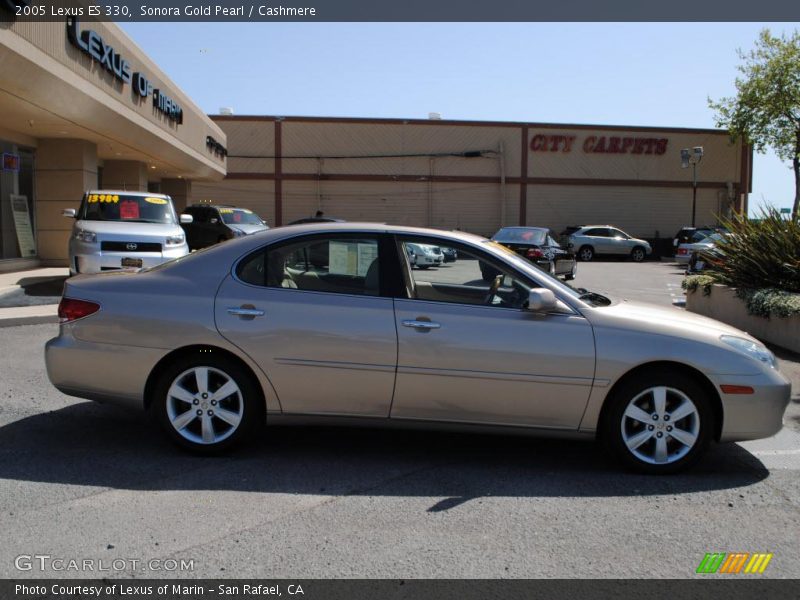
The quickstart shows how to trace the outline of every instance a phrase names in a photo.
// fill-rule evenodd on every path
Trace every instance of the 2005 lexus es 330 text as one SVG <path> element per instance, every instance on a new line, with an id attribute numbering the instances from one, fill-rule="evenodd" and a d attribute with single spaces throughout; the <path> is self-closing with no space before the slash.
<path id="1" fill-rule="evenodd" d="M 222 450 L 261 430 L 264 423 L 370 420 L 376 424 L 408 425 L 426 422 L 448 427 L 525 431 L 599 439 L 628 466 L 651 473 L 673 473 L 695 462 L 712 441 L 748 440 L 770 436 L 780 430 L 791 387 L 769 350 L 741 330 L 679 310 L 613 299 L 567 286 L 500 245 L 470 234 L 371 224 L 338 223 L 283 227 L 235 240 L 143 271 L 75 277 L 67 281 L 59 310 L 60 334 L 46 344 L 46 363 L 51 382 L 65 394 L 153 411 L 169 436 L 183 446 L 203 453 Z M 457 249 L 459 261 L 431 270 L 412 269 L 407 246 L 420 244 Z M 499 274 L 487 283 L 481 276 L 487 265 Z"/>

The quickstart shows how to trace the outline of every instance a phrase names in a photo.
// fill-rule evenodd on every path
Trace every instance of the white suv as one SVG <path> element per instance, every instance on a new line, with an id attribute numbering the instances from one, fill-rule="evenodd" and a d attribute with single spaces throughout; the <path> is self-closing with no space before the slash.
<path id="1" fill-rule="evenodd" d="M 97 190 L 87 192 L 84 196 L 79 209 L 65 209 L 62 214 L 76 219 L 69 242 L 70 274 L 97 273 L 102 271 L 150 267 L 187 254 L 189 250 L 180 223 L 190 223 L 193 217 L 182 214 L 179 221 L 170 197 L 165 195 L 135 192 Z"/>
<path id="2" fill-rule="evenodd" d="M 581 261 L 590 261 L 596 255 L 620 255 L 629 256 L 634 262 L 640 262 L 653 251 L 648 241 L 632 237 L 617 228 L 607 225 L 595 225 L 582 227 L 568 236 L 571 248 Z"/>

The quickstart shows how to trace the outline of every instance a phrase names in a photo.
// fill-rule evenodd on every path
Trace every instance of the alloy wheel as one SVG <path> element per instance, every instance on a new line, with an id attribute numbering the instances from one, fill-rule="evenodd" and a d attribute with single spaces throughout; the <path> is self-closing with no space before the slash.
<path id="1" fill-rule="evenodd" d="M 622 439 L 629 452 L 645 463 L 656 465 L 670 464 L 680 460 L 688 454 L 697 443 L 700 432 L 700 417 L 697 406 L 686 394 L 677 389 L 665 386 L 657 386 L 646 389 L 630 400 L 624 412 L 620 423 Z"/>
<path id="2" fill-rule="evenodd" d="M 174 379 L 167 392 L 166 409 L 168 420 L 177 433 L 185 439 L 196 444 L 210 445 L 219 443 L 233 435 L 241 423 L 244 415 L 244 401 L 242 393 L 236 381 L 221 369 L 205 366 L 195 366 L 181 373 Z"/>

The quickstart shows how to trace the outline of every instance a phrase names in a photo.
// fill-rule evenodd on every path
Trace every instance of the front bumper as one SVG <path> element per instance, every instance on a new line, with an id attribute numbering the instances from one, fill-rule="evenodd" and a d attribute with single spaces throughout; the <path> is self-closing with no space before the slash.
<path id="1" fill-rule="evenodd" d="M 783 427 L 783 416 L 791 397 L 791 383 L 779 371 L 771 370 L 760 375 L 752 376 L 741 376 L 721 375 L 713 377 L 718 380 L 717 388 L 722 402 L 723 420 L 720 441 L 741 441 L 765 438 L 775 435 Z M 725 394 L 720 391 L 719 384 L 746 386 L 754 388 L 754 394 Z"/>
<path id="2" fill-rule="evenodd" d="M 167 261 L 187 255 L 189 250 L 186 244 L 165 249 L 161 252 L 134 252 L 104 251 L 99 249 L 99 243 L 92 244 L 73 240 L 70 246 L 70 274 L 84 273 L 91 274 L 107 270 L 123 269 L 122 262 L 124 258 L 142 260 L 142 268 L 149 268 L 163 263 Z"/>
<path id="3" fill-rule="evenodd" d="M 437 257 L 421 255 L 417 255 L 416 261 L 415 265 L 429 265 L 433 266 L 442 264 L 443 258 L 441 257 Z"/>

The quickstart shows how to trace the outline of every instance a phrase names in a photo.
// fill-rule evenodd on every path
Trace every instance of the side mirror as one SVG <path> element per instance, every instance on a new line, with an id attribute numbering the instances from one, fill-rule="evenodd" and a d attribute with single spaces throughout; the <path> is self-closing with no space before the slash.
<path id="1" fill-rule="evenodd" d="M 217 224 L 219 222 L 217 218 L 211 218 L 210 221 L 211 224 Z"/>
<path id="2" fill-rule="evenodd" d="M 183 224 L 188 224 L 193 222 L 193 216 L 188 214 L 181 214 L 180 217 L 180 223 Z"/>
<path id="3" fill-rule="evenodd" d="M 526 311 L 527 310 L 534 312 L 547 312 L 556 309 L 557 305 L 556 295 L 551 290 L 544 288 L 534 288 L 529 291 Z"/>
<path id="4" fill-rule="evenodd" d="M 77 213 L 76 214 L 76 209 L 72 208 L 68 209 L 63 209 L 62 212 L 62 216 L 70 218 L 75 218 Z"/>

